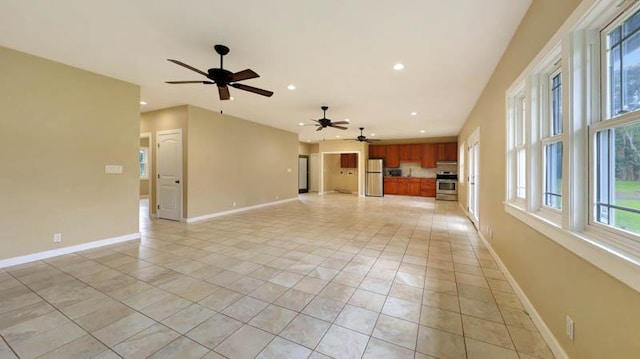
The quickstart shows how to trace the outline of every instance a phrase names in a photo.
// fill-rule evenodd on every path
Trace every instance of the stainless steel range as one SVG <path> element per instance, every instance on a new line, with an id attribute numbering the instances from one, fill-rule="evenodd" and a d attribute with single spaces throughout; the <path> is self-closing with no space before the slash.
<path id="1" fill-rule="evenodd" d="M 436 199 L 439 200 L 457 201 L 458 183 L 458 178 L 456 173 L 449 171 L 439 171 L 436 175 Z"/>

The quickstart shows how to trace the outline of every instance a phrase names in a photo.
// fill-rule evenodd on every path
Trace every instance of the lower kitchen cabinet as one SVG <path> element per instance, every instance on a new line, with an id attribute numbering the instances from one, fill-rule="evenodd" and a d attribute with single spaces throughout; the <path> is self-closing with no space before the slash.
<path id="1" fill-rule="evenodd" d="M 384 194 L 398 194 L 398 178 L 384 178 Z"/>
<path id="2" fill-rule="evenodd" d="M 435 197 L 436 195 L 436 179 L 432 178 L 424 178 L 420 179 L 420 196 L 427 197 Z"/>
<path id="3" fill-rule="evenodd" d="M 417 178 L 409 178 L 408 180 L 407 178 L 408 186 L 408 195 L 413 196 L 420 196 L 421 192 L 421 187 L 420 189 L 421 183 L 421 179 Z"/>

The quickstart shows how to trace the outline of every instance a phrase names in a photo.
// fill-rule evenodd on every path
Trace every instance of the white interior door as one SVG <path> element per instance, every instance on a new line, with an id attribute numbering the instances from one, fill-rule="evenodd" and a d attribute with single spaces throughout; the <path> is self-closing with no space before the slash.
<path id="1" fill-rule="evenodd" d="M 320 170 L 320 158 L 318 153 L 309 155 L 309 190 L 312 192 L 319 192 Z"/>
<path id="2" fill-rule="evenodd" d="M 169 131 L 159 131 L 156 138 L 157 148 L 157 212 L 159 218 L 175 220 L 181 220 L 182 214 L 182 130 L 171 130 Z"/>
<path id="3" fill-rule="evenodd" d="M 479 193 L 479 177 L 478 173 L 479 167 L 479 140 L 471 142 L 468 148 L 468 161 L 469 165 L 468 174 L 468 207 L 469 217 L 478 229 L 479 215 L 479 207 L 478 203 Z"/>

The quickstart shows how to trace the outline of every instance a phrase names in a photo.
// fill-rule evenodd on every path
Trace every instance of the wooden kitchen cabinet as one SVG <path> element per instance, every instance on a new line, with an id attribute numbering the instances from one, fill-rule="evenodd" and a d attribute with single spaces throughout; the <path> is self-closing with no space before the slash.
<path id="1" fill-rule="evenodd" d="M 420 144 L 403 144 L 398 146 L 398 152 L 399 162 L 420 162 L 422 155 L 422 148 Z"/>
<path id="2" fill-rule="evenodd" d="M 436 146 L 436 161 L 457 161 L 457 143 L 437 143 Z"/>
<path id="3" fill-rule="evenodd" d="M 434 178 L 421 178 L 420 181 L 420 196 L 427 197 L 435 197 L 436 195 L 436 179 Z"/>
<path id="4" fill-rule="evenodd" d="M 386 167 L 395 168 L 399 167 L 400 165 L 398 149 L 398 145 L 386 145 L 385 148 L 385 153 Z"/>
<path id="5" fill-rule="evenodd" d="M 398 178 L 397 181 L 397 193 L 395 194 L 402 195 L 408 195 L 409 193 L 409 183 L 408 178 Z"/>
<path id="6" fill-rule="evenodd" d="M 422 144 L 421 148 L 422 152 L 421 165 L 422 168 L 436 168 L 436 144 L 429 143 L 427 144 Z"/>
<path id="7" fill-rule="evenodd" d="M 399 161 L 402 162 L 406 162 L 410 161 L 410 145 L 406 144 L 401 144 L 403 145 L 397 145 L 398 149 L 398 153 Z"/>
<path id="8" fill-rule="evenodd" d="M 372 159 L 384 159 L 385 157 L 385 147 L 387 146 L 381 145 L 370 145 L 369 148 L 369 158 Z"/>
<path id="9" fill-rule="evenodd" d="M 384 194 L 397 194 L 398 190 L 398 178 L 390 178 L 386 177 L 388 178 L 384 178 Z"/>
<path id="10" fill-rule="evenodd" d="M 341 154 L 341 168 L 357 168 L 357 154 L 353 153 L 345 153 Z"/>
<path id="11" fill-rule="evenodd" d="M 409 178 L 407 179 L 408 185 L 408 195 L 413 196 L 420 196 L 421 192 L 421 179 L 417 178 Z"/>

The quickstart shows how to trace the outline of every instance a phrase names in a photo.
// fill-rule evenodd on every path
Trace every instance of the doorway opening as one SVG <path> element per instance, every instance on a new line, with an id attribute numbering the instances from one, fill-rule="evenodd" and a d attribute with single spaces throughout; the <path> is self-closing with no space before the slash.
<path id="1" fill-rule="evenodd" d="M 477 229 L 479 229 L 479 185 L 480 181 L 479 170 L 479 156 L 480 138 L 479 129 L 476 129 L 467 141 L 468 145 L 468 165 L 469 163 L 468 172 L 468 192 L 467 201 L 468 215 L 471 220 Z"/>
<path id="2" fill-rule="evenodd" d="M 299 155 L 298 164 L 298 189 L 299 193 L 309 193 L 309 156 L 305 155 Z"/>
<path id="3" fill-rule="evenodd" d="M 364 196 L 364 191 L 362 169 L 360 164 L 361 160 L 361 151 L 341 151 L 339 152 L 322 152 L 320 157 L 321 161 L 320 168 L 321 169 L 319 194 L 323 194 L 333 192 L 350 194 L 354 194 L 360 196 Z"/>

